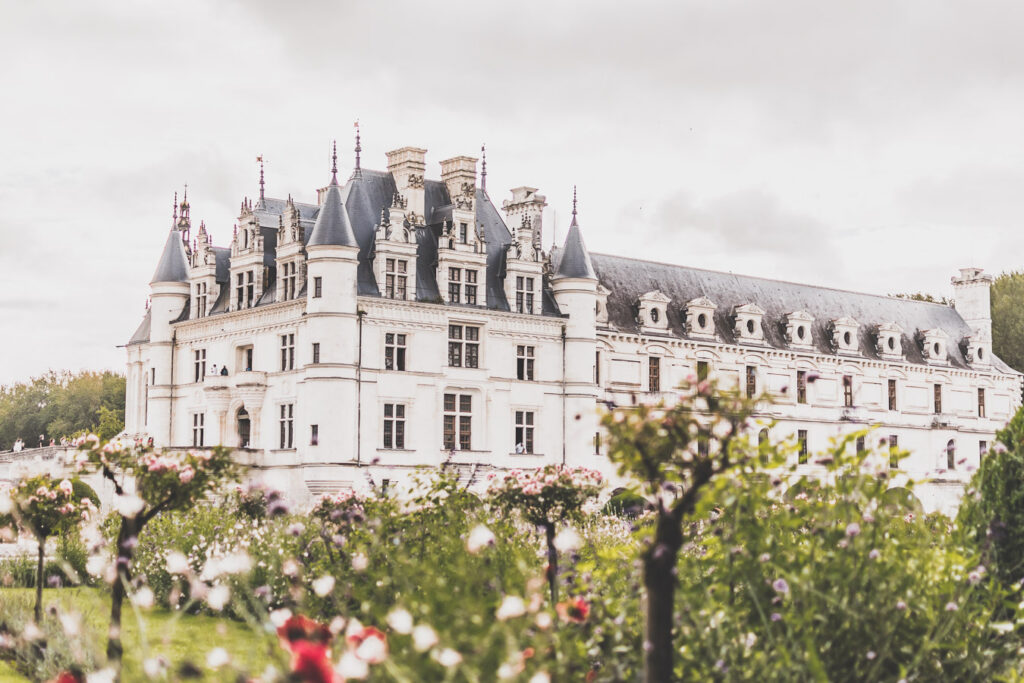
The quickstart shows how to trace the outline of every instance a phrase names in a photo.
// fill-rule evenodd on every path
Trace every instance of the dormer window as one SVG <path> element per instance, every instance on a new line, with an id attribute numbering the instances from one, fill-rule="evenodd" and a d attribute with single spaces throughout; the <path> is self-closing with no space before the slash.
<path id="1" fill-rule="evenodd" d="M 685 308 L 685 322 L 686 334 L 691 337 L 706 338 L 711 338 L 715 337 L 714 312 L 717 305 L 706 297 L 701 296 L 688 302 Z"/>
<path id="2" fill-rule="evenodd" d="M 858 343 L 857 330 L 859 325 L 857 321 L 847 316 L 831 320 L 832 332 L 832 344 L 838 353 L 850 355 L 858 353 Z"/>
<path id="3" fill-rule="evenodd" d="M 657 324 L 659 317 L 659 310 L 656 308 L 652 308 L 650 311 L 651 322 Z"/>
<path id="4" fill-rule="evenodd" d="M 812 339 L 811 326 L 814 320 L 813 316 L 805 311 L 797 311 L 786 315 L 786 334 L 787 340 L 791 346 L 798 348 L 811 348 L 813 343 Z"/>
<path id="5" fill-rule="evenodd" d="M 967 361 L 972 367 L 988 367 L 991 363 L 991 342 L 989 338 L 982 334 L 978 334 L 965 337 L 964 350 L 964 354 Z"/>
<path id="6" fill-rule="evenodd" d="M 641 295 L 639 302 L 639 319 L 642 330 L 646 332 L 664 332 L 668 330 L 668 319 L 666 313 L 667 307 L 670 302 L 670 298 L 659 291 L 655 290 Z"/>
<path id="7" fill-rule="evenodd" d="M 946 344 L 948 340 L 948 335 L 940 329 L 925 330 L 921 333 L 922 343 L 922 353 L 928 363 L 932 364 L 945 363 L 947 359 Z"/>
<path id="8" fill-rule="evenodd" d="M 903 355 L 901 336 L 902 338 L 902 328 L 891 322 L 878 325 L 876 349 L 880 357 L 891 360 L 901 359 Z"/>
<path id="9" fill-rule="evenodd" d="M 749 343 L 763 343 L 763 331 L 761 326 L 764 310 L 755 304 L 745 304 L 740 306 L 736 306 L 734 310 L 735 320 L 734 330 L 738 341 Z"/>

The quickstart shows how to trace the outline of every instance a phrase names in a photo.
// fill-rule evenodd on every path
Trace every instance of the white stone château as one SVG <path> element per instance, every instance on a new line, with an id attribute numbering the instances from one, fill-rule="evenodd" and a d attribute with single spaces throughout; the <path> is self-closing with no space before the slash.
<path id="1" fill-rule="evenodd" d="M 587 253 L 575 209 L 564 247 L 542 252 L 543 197 L 532 187 L 515 188 L 499 214 L 486 189 L 486 159 L 478 183 L 477 158 L 461 156 L 440 162 L 440 180 L 426 179 L 425 149 L 407 147 L 387 153 L 387 172 L 364 170 L 359 166 L 358 139 L 355 171 L 343 186 L 336 170 L 313 204 L 265 197 L 262 170 L 258 200 L 243 200 L 230 247 L 214 247 L 203 223 L 193 239 L 188 196 L 179 204 L 151 286 L 151 301 L 145 319 L 128 344 L 126 431 L 163 447 L 235 446 L 261 479 L 299 499 L 325 491 L 403 480 L 417 466 L 451 464 L 473 479 L 492 469 L 562 463 L 612 470 L 601 451 L 597 413 L 602 405 L 672 400 L 674 388 L 687 376 L 713 376 L 754 396 L 767 391 L 775 397 L 760 416 L 776 438 L 793 437 L 801 446 L 795 460 L 827 447 L 831 438 L 878 424 L 870 438 L 914 453 L 898 464 L 898 473 L 913 477 L 941 471 L 929 508 L 950 506 L 949 485 L 958 488 L 1020 402 L 1021 377 L 991 353 L 990 276 L 970 267 L 954 279 L 955 307 Z"/>

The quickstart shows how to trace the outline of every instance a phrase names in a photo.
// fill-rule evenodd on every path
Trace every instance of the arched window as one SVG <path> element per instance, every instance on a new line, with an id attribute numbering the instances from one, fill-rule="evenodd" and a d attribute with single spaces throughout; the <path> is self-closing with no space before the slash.
<path id="1" fill-rule="evenodd" d="M 250 420 L 248 412 L 243 406 L 237 413 L 237 426 L 239 438 L 239 448 L 248 448 L 250 444 Z"/>
<path id="2" fill-rule="evenodd" d="M 956 469 L 956 454 L 955 441 L 950 438 L 946 446 L 947 469 L 952 470 Z"/>

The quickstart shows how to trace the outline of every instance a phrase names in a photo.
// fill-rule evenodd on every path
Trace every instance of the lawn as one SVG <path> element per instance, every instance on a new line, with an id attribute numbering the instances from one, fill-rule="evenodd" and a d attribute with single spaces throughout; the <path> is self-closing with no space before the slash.
<path id="1" fill-rule="evenodd" d="M 207 652 L 217 647 L 223 647 L 230 654 L 232 663 L 254 674 L 259 674 L 272 662 L 279 668 L 286 664 L 274 634 L 255 632 L 245 624 L 233 620 L 202 615 L 191 615 L 155 608 L 141 612 L 141 621 L 130 604 L 126 603 L 123 621 L 125 653 L 124 681 L 147 680 L 142 671 L 142 663 L 146 658 L 161 657 L 177 666 L 186 661 L 192 661 L 205 669 Z M 109 616 L 109 597 L 104 591 L 92 588 L 66 588 L 44 590 L 44 606 L 57 605 L 61 613 L 81 613 L 84 627 L 83 640 L 100 651 L 104 648 Z M 0 599 L 24 601 L 30 613 L 34 593 L 32 589 L 0 589 Z M 0 662 L 0 683 L 28 681 L 4 662 Z M 224 680 L 235 680 L 234 676 L 226 676 Z"/>

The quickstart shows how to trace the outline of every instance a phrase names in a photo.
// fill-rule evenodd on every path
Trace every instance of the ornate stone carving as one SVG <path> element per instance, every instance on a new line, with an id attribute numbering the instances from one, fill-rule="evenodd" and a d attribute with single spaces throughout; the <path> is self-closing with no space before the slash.
<path id="1" fill-rule="evenodd" d="M 407 208 L 408 204 L 408 199 L 402 196 L 400 192 L 396 190 L 392 198 L 391 206 L 403 210 Z"/>
<path id="2" fill-rule="evenodd" d="M 412 188 L 417 189 L 423 188 L 424 184 L 424 179 L 422 174 L 417 174 L 413 173 L 408 176 L 407 181 L 408 187 Z"/>

